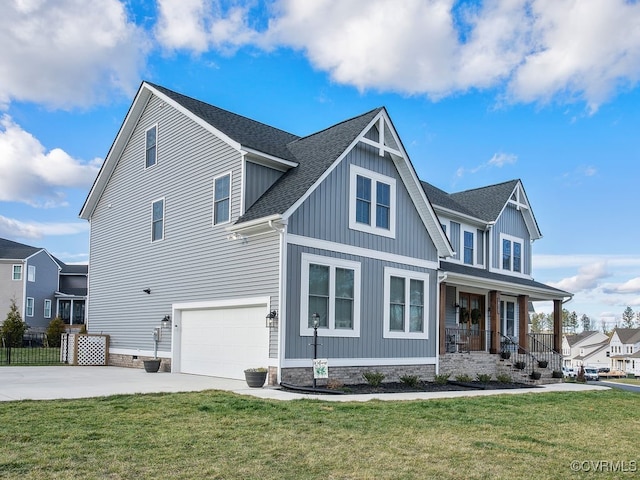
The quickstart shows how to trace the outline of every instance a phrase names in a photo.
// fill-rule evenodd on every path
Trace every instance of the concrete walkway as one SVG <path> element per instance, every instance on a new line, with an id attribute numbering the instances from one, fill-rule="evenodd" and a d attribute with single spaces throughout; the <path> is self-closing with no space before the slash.
<path id="1" fill-rule="evenodd" d="M 608 387 L 571 383 L 552 384 L 541 388 L 522 389 L 457 391 L 424 393 L 420 392 L 384 394 L 346 395 L 318 395 L 286 392 L 275 388 L 249 388 L 243 380 L 237 380 L 184 374 L 162 373 L 148 373 L 141 369 L 136 369 L 113 367 L 45 366 L 43 367 L 0 367 L 0 401 L 41 400 L 88 398 L 124 394 L 220 390 L 267 399 L 286 400 L 306 398 L 314 398 L 326 401 L 366 401 L 374 399 L 383 400 L 420 400 L 504 394 L 531 394 L 549 392 L 598 390 L 608 390 Z"/>

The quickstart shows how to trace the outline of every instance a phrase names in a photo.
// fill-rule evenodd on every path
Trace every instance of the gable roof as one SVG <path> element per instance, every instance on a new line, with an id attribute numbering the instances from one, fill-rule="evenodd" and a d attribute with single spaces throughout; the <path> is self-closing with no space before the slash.
<path id="1" fill-rule="evenodd" d="M 567 341 L 570 346 L 575 346 L 576 344 L 581 342 L 599 332 L 595 331 L 584 331 L 577 334 L 566 334 L 565 337 Z"/>
<path id="2" fill-rule="evenodd" d="M 640 328 L 616 328 L 614 331 L 618 336 L 620 340 L 623 344 L 634 344 L 640 342 Z"/>
<path id="3" fill-rule="evenodd" d="M 482 223 L 489 224 L 496 222 L 508 204 L 514 196 L 518 198 L 519 208 L 523 208 L 523 214 L 532 239 L 538 239 L 542 237 L 536 220 L 527 200 L 522 183 L 518 178 L 509 181 L 450 194 L 422 180 L 422 186 L 430 200 L 434 205 L 442 209 L 468 217 L 471 217 Z M 524 197 L 521 201 L 520 196 Z"/>
<path id="4" fill-rule="evenodd" d="M 6 239 L 0 237 L 0 258 L 2 259 L 23 260 L 28 258 L 34 254 L 44 249 L 26 245 Z"/>

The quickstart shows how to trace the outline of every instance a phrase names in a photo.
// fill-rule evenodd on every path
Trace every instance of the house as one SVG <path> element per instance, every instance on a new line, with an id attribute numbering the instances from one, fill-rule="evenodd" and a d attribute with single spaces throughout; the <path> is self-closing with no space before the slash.
<path id="1" fill-rule="evenodd" d="M 0 238 L 0 312 L 8 312 L 12 300 L 15 300 L 24 320 L 32 330 L 44 330 L 53 318 L 60 315 L 66 323 L 84 323 L 84 308 L 87 291 L 87 265 L 68 265 L 49 254 L 45 249 L 26 245 L 9 240 Z"/>
<path id="2" fill-rule="evenodd" d="M 609 337 L 604 333 L 597 331 L 584 331 L 577 334 L 565 334 L 562 338 L 562 344 L 563 366 L 578 369 L 582 366 L 591 365 L 601 367 L 610 367 L 608 355 L 609 347 Z"/>
<path id="3" fill-rule="evenodd" d="M 172 371 L 243 379 L 245 367 L 269 366 L 271 382 L 309 383 L 313 353 L 328 360 L 331 376 L 346 382 L 360 381 L 363 370 L 377 370 L 393 380 L 406 373 L 432 379 L 446 354 L 446 328 L 462 309 L 482 311 L 483 354 L 496 354 L 502 331 L 524 341 L 524 316 L 515 313 L 533 299 L 553 300 L 556 310 L 570 294 L 532 281 L 530 273 L 530 242 L 541 236 L 519 180 L 485 190 L 484 198 L 503 205 L 500 210 L 472 210 L 473 193 L 450 196 L 420 181 L 385 108 L 375 109 L 302 138 L 153 84 L 143 82 L 79 214 L 91 224 L 88 331 L 110 334 L 110 363 L 136 367 L 156 349 Z M 473 234 L 472 265 L 467 264 L 468 230 Z M 506 264 L 505 240 L 511 241 L 514 249 Z"/>
<path id="4" fill-rule="evenodd" d="M 629 374 L 635 375 L 636 377 L 640 376 L 640 328 L 615 328 L 611 336 L 610 343 L 610 350 L 611 368 Z"/>

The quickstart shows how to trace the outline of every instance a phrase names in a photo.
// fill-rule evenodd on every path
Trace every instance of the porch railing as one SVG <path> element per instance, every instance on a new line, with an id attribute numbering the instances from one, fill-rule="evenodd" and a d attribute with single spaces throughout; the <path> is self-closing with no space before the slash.
<path id="1" fill-rule="evenodd" d="M 562 355 L 553 349 L 553 334 L 543 334 L 535 333 L 533 334 L 528 334 L 529 348 L 530 351 L 538 361 L 546 361 L 549 369 L 560 371 L 562 366 Z"/>
<path id="2" fill-rule="evenodd" d="M 445 329 L 445 347 L 447 353 L 467 353 L 475 351 L 489 352 L 491 347 L 494 331 L 460 327 L 449 327 Z"/>

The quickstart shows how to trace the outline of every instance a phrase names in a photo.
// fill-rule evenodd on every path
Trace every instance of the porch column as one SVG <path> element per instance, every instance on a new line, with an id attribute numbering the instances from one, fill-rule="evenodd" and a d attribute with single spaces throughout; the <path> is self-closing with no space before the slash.
<path id="1" fill-rule="evenodd" d="M 439 327 L 439 349 L 438 354 L 442 355 L 442 354 L 446 353 L 446 346 L 445 342 L 446 334 L 445 326 L 446 320 L 446 296 L 447 284 L 443 282 L 440 285 L 440 296 L 438 317 Z"/>
<path id="2" fill-rule="evenodd" d="M 529 351 L 528 332 L 528 311 L 529 297 L 526 295 L 521 295 L 518 297 L 519 319 L 519 345 Z"/>
<path id="3" fill-rule="evenodd" d="M 500 350 L 500 335 L 501 331 L 500 324 L 499 297 L 498 292 L 494 290 L 489 292 L 489 320 L 490 330 L 492 331 L 492 335 L 490 351 L 492 353 L 498 353 Z"/>
<path id="4" fill-rule="evenodd" d="M 562 300 L 553 300 L 554 307 L 553 316 L 553 349 L 557 352 L 562 352 L 561 348 L 562 330 Z"/>

